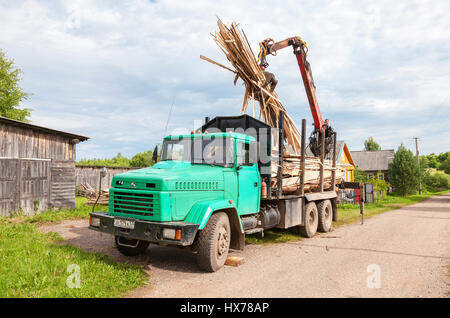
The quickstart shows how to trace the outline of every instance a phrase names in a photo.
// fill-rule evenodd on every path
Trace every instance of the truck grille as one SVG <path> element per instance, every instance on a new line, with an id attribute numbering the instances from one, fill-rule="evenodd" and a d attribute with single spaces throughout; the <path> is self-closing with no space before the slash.
<path id="1" fill-rule="evenodd" d="M 114 199 L 114 212 L 145 216 L 153 216 L 153 215 L 159 204 L 156 195 L 152 194 L 141 193 L 127 192 L 118 191 L 114 193 L 113 201 Z"/>

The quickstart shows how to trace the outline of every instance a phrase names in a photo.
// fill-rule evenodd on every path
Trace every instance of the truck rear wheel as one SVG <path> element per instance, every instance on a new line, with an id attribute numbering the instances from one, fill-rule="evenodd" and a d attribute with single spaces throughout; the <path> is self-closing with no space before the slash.
<path id="1" fill-rule="evenodd" d="M 305 209 L 306 211 L 306 215 L 303 226 L 299 226 L 299 232 L 301 236 L 309 238 L 314 236 L 317 230 L 318 226 L 318 212 L 316 204 L 313 202 L 311 202 L 306 205 Z"/>
<path id="2" fill-rule="evenodd" d="M 199 231 L 197 239 L 197 262 L 200 268 L 209 272 L 214 272 L 222 268 L 225 263 L 229 249 L 231 236 L 230 223 L 227 214 L 223 212 L 219 212 L 212 215 L 203 230 Z"/>
<path id="3" fill-rule="evenodd" d="M 149 245 L 149 242 L 147 241 L 138 240 L 134 239 L 128 239 L 123 237 L 115 236 L 115 242 L 116 246 L 120 253 L 126 256 L 136 256 L 145 252 Z"/>
<path id="4" fill-rule="evenodd" d="M 325 233 L 330 231 L 332 226 L 332 222 L 333 214 L 332 205 L 330 200 L 324 200 L 317 204 L 318 214 L 319 218 L 318 219 L 318 230 L 321 232 L 325 232 Z"/>

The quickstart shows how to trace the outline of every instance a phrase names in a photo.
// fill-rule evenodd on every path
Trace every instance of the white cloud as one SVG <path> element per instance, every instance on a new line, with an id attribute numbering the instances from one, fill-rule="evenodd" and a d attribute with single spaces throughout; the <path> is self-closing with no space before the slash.
<path id="1" fill-rule="evenodd" d="M 424 1 L 301 1 L 290 0 L 279 3 L 271 1 L 246 2 L 238 1 L 166 1 L 128 0 L 123 2 L 86 0 L 74 1 L 45 1 L 29 0 L 9 2 L 0 0 L 0 46 L 24 71 L 23 87 L 34 94 L 26 106 L 33 109 L 32 118 L 35 123 L 91 136 L 91 140 L 78 146 L 78 157 L 111 156 L 120 151 L 127 156 L 151 148 L 162 137 L 171 103 L 175 99 L 175 107 L 168 126 L 169 130 L 192 130 L 194 120 L 209 116 L 238 114 L 241 105 L 243 90 L 240 82 L 235 88 L 232 84 L 233 75 L 199 59 L 200 53 L 225 64 L 226 59 L 213 42 L 209 33 L 216 30 L 216 14 L 225 22 L 238 21 L 245 31 L 256 54 L 259 41 L 268 37 L 278 40 L 298 34 L 310 45 L 309 59 L 313 70 L 319 102 L 324 116 L 331 119 L 342 138 L 347 140 L 351 148 L 360 149 L 365 138 L 371 135 L 385 147 L 397 148 L 398 144 L 417 135 L 422 136 L 423 152 L 449 151 L 443 130 L 448 131 L 450 101 L 447 93 L 450 86 L 450 22 L 446 15 L 450 8 L 449 1 L 435 1 L 430 5 Z M 297 66 L 290 49 L 268 59 L 279 80 L 278 92 L 292 116 L 299 122 L 304 117 L 312 121 Z"/>

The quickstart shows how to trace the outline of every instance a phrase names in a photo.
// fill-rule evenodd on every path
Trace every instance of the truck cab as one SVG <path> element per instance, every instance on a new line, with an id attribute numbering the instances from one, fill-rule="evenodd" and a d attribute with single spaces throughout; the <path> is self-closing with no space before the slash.
<path id="1" fill-rule="evenodd" d="M 113 234 L 119 251 L 127 255 L 135 255 L 144 251 L 150 242 L 173 245 L 198 247 L 195 241 L 199 232 L 203 232 L 209 223 L 212 214 L 219 213 L 223 229 L 217 230 L 227 253 L 230 245 L 235 248 L 242 249 L 244 231 L 241 221 L 241 217 L 258 213 L 260 209 L 261 195 L 261 178 L 258 168 L 257 157 L 251 150 L 256 148 L 256 141 L 254 137 L 239 133 L 217 132 L 170 136 L 164 138 L 160 160 L 152 167 L 128 172 L 114 176 L 109 193 L 109 213 L 101 212 L 91 213 L 90 228 L 96 230 Z M 208 270 L 215 270 L 225 259 L 221 259 L 214 264 L 207 264 L 202 267 Z"/>

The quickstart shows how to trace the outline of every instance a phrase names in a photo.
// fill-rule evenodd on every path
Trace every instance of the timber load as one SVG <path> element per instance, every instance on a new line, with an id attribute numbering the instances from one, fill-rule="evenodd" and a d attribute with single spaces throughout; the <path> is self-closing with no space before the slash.
<path id="1" fill-rule="evenodd" d="M 283 158 L 282 177 L 282 188 L 283 194 L 292 194 L 299 190 L 300 186 L 300 157 L 288 157 Z M 319 158 L 306 156 L 305 161 L 305 166 L 304 189 L 305 192 L 313 192 L 320 188 L 320 169 L 321 163 Z M 335 176 L 336 184 L 339 184 L 345 180 L 345 166 L 337 165 L 334 169 L 331 160 L 324 160 L 324 190 L 330 190 L 332 187 L 332 172 L 335 168 L 336 173 Z M 277 179 L 278 164 L 272 161 L 272 171 L 271 184 L 273 188 L 278 186 L 277 182 L 278 178 Z"/>

